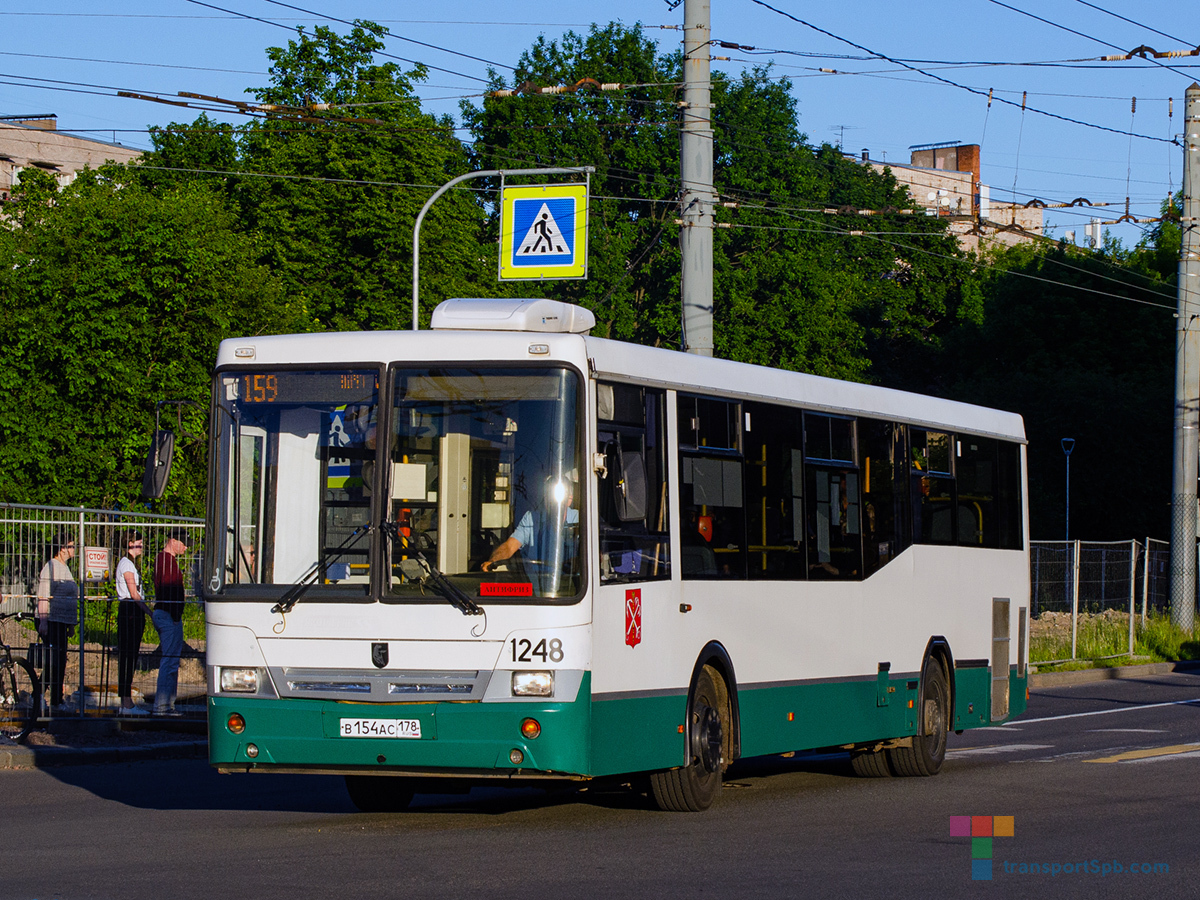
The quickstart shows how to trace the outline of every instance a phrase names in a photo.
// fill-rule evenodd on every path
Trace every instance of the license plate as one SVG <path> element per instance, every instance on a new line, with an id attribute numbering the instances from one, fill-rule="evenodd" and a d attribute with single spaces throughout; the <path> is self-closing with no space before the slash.
<path id="1" fill-rule="evenodd" d="M 340 718 L 339 736 L 355 738 L 377 738 L 420 739 L 422 735 L 420 719 Z"/>

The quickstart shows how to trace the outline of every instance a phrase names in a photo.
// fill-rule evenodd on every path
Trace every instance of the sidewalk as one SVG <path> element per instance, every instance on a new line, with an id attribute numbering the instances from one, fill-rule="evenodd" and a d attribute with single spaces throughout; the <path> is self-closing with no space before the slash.
<path id="1" fill-rule="evenodd" d="M 6 740 L 0 744 L 0 769 L 44 768 L 58 766 L 94 765 L 155 759 L 178 758 L 206 758 L 208 748 L 206 725 L 203 721 L 125 721 L 106 717 L 80 720 L 69 719 L 52 722 L 47 730 L 32 733 L 25 744 L 18 745 Z"/>
<path id="2" fill-rule="evenodd" d="M 1088 669 L 1030 674 L 1029 685 L 1031 690 L 1097 682 L 1115 679 L 1135 678 L 1174 672 L 1200 672 L 1200 661 L 1178 661 L 1114 667 L 1101 667 Z"/>

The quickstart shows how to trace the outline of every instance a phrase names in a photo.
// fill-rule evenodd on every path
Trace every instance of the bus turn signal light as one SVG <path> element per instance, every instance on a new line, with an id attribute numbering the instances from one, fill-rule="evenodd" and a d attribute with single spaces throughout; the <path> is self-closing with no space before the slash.
<path id="1" fill-rule="evenodd" d="M 231 713 L 228 718 L 227 722 L 227 726 L 230 732 L 236 734 L 241 734 L 245 729 L 245 721 L 242 715 L 235 713 Z"/>
<path id="2" fill-rule="evenodd" d="M 522 736 L 528 739 L 535 739 L 540 735 L 541 727 L 537 720 L 530 718 L 526 718 L 521 723 L 520 729 Z"/>

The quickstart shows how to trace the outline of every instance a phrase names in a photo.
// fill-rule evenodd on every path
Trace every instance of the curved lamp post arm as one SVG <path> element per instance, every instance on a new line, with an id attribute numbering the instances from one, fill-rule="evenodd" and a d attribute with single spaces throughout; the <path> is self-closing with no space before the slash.
<path id="1" fill-rule="evenodd" d="M 596 169 L 592 166 L 578 166 L 576 167 L 555 167 L 547 168 L 486 170 L 471 172 L 457 177 L 444 184 L 427 200 L 416 217 L 413 234 L 413 292 L 412 296 L 413 318 L 412 330 L 419 330 L 419 310 L 418 299 L 419 277 L 419 237 L 421 225 L 426 214 L 434 202 L 451 188 L 465 181 L 481 177 L 504 176 L 593 173 Z"/>

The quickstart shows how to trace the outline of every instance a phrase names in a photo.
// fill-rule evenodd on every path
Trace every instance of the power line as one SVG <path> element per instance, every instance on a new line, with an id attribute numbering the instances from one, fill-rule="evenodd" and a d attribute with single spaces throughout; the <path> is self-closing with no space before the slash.
<path id="1" fill-rule="evenodd" d="M 383 52 L 377 51 L 378 55 L 387 58 L 441 72 L 487 84 L 489 79 L 482 78 L 453 70 Z M 198 0 L 186 0 L 186 2 L 216 10 L 249 20 L 282 28 L 289 31 L 295 30 L 279 22 L 220 7 Z"/>
<path id="2" fill-rule="evenodd" d="M 1081 4 L 1105 14 L 1150 31 L 1185 45 L 1189 44 L 1190 42 L 1133 20 L 1092 3 L 1087 0 L 1076 0 Z"/>
<path id="3" fill-rule="evenodd" d="M 221 16 L 109 13 L 0 11 L 0 16 L 23 17 L 92 18 L 147 19 L 156 20 L 221 20 L 243 18 L 236 14 Z M 376 23 L 447 25 L 503 26 L 522 27 L 547 27 L 588 28 L 592 23 L 536 22 L 404 19 L 378 19 Z M 321 16 L 310 19 L 290 17 L 278 21 L 321 21 L 327 17 Z M 670 28 L 674 26 L 643 25 L 649 28 Z"/>
<path id="4" fill-rule="evenodd" d="M 989 2 L 1072 34 L 1123 52 L 1124 48 L 1112 43 L 1077 30 L 1008 4 L 1000 0 L 989 0 Z M 1180 74 L 1186 74 L 1176 68 L 1158 62 L 1151 57 L 1146 57 L 1165 69 Z"/>
<path id="5" fill-rule="evenodd" d="M 736 223 L 722 223 L 731 228 L 758 230 L 837 234 L 849 237 L 861 237 L 904 250 L 912 251 L 962 264 L 966 264 L 997 272 L 1096 295 L 1172 310 L 1174 306 L 1063 282 L 1009 269 L 1002 269 L 980 260 L 968 260 L 909 244 L 883 239 L 887 237 L 902 235 L 949 236 L 923 232 L 872 232 L 826 226 L 804 228 Z M 434 190 L 438 185 L 366 179 L 353 179 L 255 172 L 144 165 L 138 164 L 134 169 L 214 176 L 260 178 L 282 180 L 339 184 L 354 186 L 415 188 Z M 636 201 L 663 204 L 672 204 L 678 201 L 655 198 L 609 198 L 599 195 L 595 199 L 613 199 L 625 202 Z M 1078 270 L 1086 274 L 1107 280 L 1117 280 L 1082 269 Z M 462 189 L 478 193 L 491 193 L 486 188 Z M 1118 281 L 1123 286 L 1138 290 L 1136 285 Z M 779 209 L 786 217 L 787 211 Z M 1141 273 L 1128 272 L 1134 276 Z"/>
<path id="6" fill-rule="evenodd" d="M 820 33 L 882 59 L 943 83 L 980 96 L 988 96 L 984 92 L 925 71 L 917 67 L 905 64 L 894 58 L 877 52 L 826 30 L 777 8 L 762 0 L 752 0 L 752 2 Z M 1129 132 L 1096 124 L 1027 106 L 1028 111 L 1067 122 L 1121 135 L 1129 135 Z M 1149 135 L 1135 134 L 1136 137 L 1157 142 L 1177 144 L 1177 141 Z M 996 97 L 997 102 L 1016 107 L 1022 105 L 1001 97 Z"/>
<path id="7" fill-rule="evenodd" d="M 144 67 L 151 67 L 195 71 L 253 75 L 266 75 L 266 72 L 217 68 L 142 62 L 123 61 L 80 57 L 58 56 L 7 51 L 0 51 L 0 56 L 6 56 L 76 62 L 83 62 Z"/>
<path id="8" fill-rule="evenodd" d="M 514 67 L 501 63 L 453 50 L 429 43 L 406 37 L 397 35 L 385 28 L 385 32 L 388 36 L 422 46 L 490 65 L 497 66 L 515 71 Z M 320 17 L 327 20 L 356 27 L 358 23 L 323 14 L 286 3 L 281 0 L 264 0 L 269 3 Z"/>

